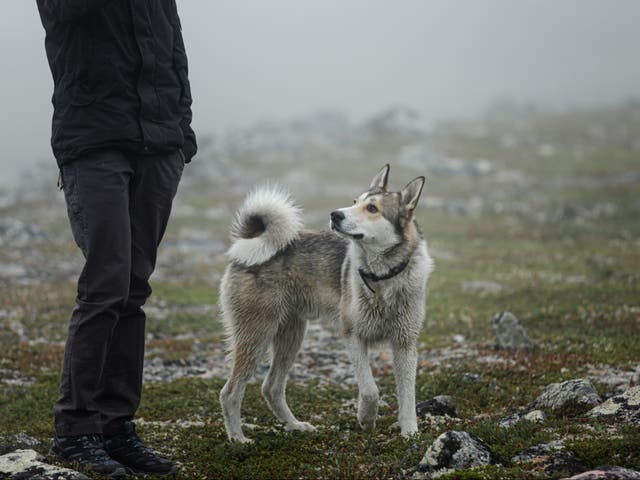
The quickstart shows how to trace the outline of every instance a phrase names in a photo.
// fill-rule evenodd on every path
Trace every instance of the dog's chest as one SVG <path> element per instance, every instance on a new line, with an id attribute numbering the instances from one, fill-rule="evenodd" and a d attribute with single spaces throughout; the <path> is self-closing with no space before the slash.
<path id="1" fill-rule="evenodd" d="M 412 314 L 412 301 L 404 292 L 382 287 L 377 289 L 375 293 L 363 290 L 357 293 L 352 304 L 351 316 L 355 333 L 362 338 L 372 342 L 391 340 L 404 336 L 408 330 L 414 330 L 413 325 L 416 316 Z"/>

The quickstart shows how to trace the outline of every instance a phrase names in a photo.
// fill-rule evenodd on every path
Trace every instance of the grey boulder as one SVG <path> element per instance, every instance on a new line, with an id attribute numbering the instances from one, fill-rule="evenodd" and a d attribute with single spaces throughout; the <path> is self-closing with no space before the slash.
<path id="1" fill-rule="evenodd" d="M 0 478 L 26 480 L 32 479 L 35 480 L 88 480 L 88 477 L 76 471 L 51 465 L 44 462 L 44 457 L 34 450 L 19 450 L 0 456 Z"/>
<path id="2" fill-rule="evenodd" d="M 482 441 L 463 431 L 453 431 L 442 433 L 428 449 L 418 466 L 418 472 L 413 477 L 417 479 L 435 478 L 456 470 L 464 470 L 499 463 L 498 459 Z"/>
<path id="3" fill-rule="evenodd" d="M 549 408 L 553 410 L 559 409 L 573 402 L 585 406 L 594 406 L 600 404 L 602 400 L 592 383 L 588 380 L 584 379 L 573 379 L 562 382 L 550 384 L 545 388 L 531 405 L 536 408 Z"/>
<path id="4" fill-rule="evenodd" d="M 621 394 L 608 399 L 603 403 L 595 407 L 589 411 L 588 415 L 594 418 L 616 419 L 635 424 L 640 426 L 640 384 L 627 390 Z"/>
<path id="5" fill-rule="evenodd" d="M 509 312 L 501 312 L 494 317 L 492 321 L 492 327 L 496 337 L 496 344 L 497 348 L 501 349 L 519 351 L 527 351 L 533 349 L 534 344 L 527 334 L 525 330 L 516 316 Z"/>
<path id="6" fill-rule="evenodd" d="M 640 472 L 638 471 L 616 466 L 603 466 L 592 470 L 586 471 L 568 478 L 567 480 L 640 480 Z"/>
<path id="7" fill-rule="evenodd" d="M 431 399 L 421 402 L 416 405 L 416 412 L 419 417 L 424 417 L 428 415 L 439 416 L 445 416 L 456 417 L 457 415 L 455 404 L 451 396 L 445 395 L 439 395 Z"/>

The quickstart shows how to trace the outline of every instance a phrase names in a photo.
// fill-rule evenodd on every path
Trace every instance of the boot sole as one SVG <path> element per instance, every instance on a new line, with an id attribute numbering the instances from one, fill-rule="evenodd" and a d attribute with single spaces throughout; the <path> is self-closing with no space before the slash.
<path id="1" fill-rule="evenodd" d="M 144 471 L 145 470 L 138 470 L 134 468 L 125 466 L 126 472 L 129 475 L 140 477 L 177 477 L 177 467 L 174 465 L 170 471 L 165 473 Z"/>

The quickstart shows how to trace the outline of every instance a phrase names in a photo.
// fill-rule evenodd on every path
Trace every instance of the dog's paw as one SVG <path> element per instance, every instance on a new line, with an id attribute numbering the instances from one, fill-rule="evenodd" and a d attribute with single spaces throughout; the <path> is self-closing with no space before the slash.
<path id="1" fill-rule="evenodd" d="M 375 430 L 376 422 L 375 420 L 365 419 L 359 419 L 358 421 L 360 426 L 363 431 L 367 432 L 371 432 Z"/>
<path id="2" fill-rule="evenodd" d="M 366 431 L 370 431 L 374 430 L 377 418 L 378 410 L 378 400 L 377 395 L 369 398 L 365 397 L 361 397 L 358 406 L 358 416 L 357 414 L 358 421 L 362 429 Z"/>
<path id="3" fill-rule="evenodd" d="M 302 431 L 311 432 L 316 431 L 316 427 L 311 424 L 307 422 L 295 422 L 297 423 L 290 424 L 286 424 L 284 428 L 285 428 L 285 431 Z"/>
<path id="4" fill-rule="evenodd" d="M 237 442 L 243 444 L 250 444 L 254 442 L 254 440 L 247 437 L 243 435 L 239 436 L 236 436 L 230 437 L 230 441 L 235 442 Z"/>
<path id="5" fill-rule="evenodd" d="M 362 404 L 358 412 L 358 420 L 359 424 L 363 430 L 368 431 L 373 431 L 375 428 L 377 416 L 377 410 L 378 412 L 377 404 L 369 404 L 366 409 Z"/>
<path id="6" fill-rule="evenodd" d="M 402 437 L 408 439 L 412 437 L 417 434 L 419 432 L 418 428 L 416 424 L 412 424 L 410 425 L 405 425 L 401 426 L 401 433 Z"/>

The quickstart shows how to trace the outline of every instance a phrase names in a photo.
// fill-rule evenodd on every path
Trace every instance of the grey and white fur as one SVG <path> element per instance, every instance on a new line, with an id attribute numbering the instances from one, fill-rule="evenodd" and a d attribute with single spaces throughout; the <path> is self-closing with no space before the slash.
<path id="1" fill-rule="evenodd" d="M 303 340 L 307 320 L 322 316 L 339 322 L 347 344 L 359 388 L 357 419 L 363 430 L 374 430 L 377 415 L 379 394 L 373 377 L 368 356 L 368 347 L 386 341 L 392 348 L 399 409 L 398 419 L 402 435 L 406 437 L 418 432 L 415 405 L 416 345 L 425 315 L 426 284 L 433 267 L 426 242 L 413 216 L 424 184 L 424 177 L 415 178 L 399 192 L 388 192 L 389 165 L 385 165 L 373 179 L 368 190 L 355 199 L 353 206 L 334 210 L 330 215 L 331 231 L 315 232 L 301 230 L 301 212 L 284 190 L 276 187 L 262 187 L 250 194 L 238 212 L 232 228 L 233 243 L 228 253 L 230 260 L 221 283 L 220 298 L 232 360 L 230 376 L 220 393 L 220 398 L 226 430 L 230 441 L 249 442 L 241 427 L 241 406 L 247 383 L 268 351 L 272 353 L 270 369 L 262 385 L 262 393 L 270 408 L 287 430 L 313 431 L 316 427 L 295 418 L 287 403 L 285 393 L 287 376 Z"/>

